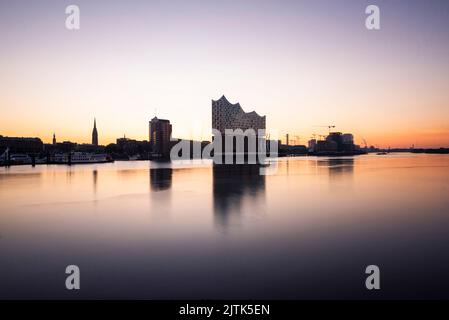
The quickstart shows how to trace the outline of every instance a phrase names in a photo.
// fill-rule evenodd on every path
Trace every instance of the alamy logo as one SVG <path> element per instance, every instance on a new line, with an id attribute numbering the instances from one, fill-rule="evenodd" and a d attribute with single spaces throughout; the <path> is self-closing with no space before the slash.
<path id="1" fill-rule="evenodd" d="M 80 28 L 80 11 L 79 6 L 75 5 L 70 5 L 66 7 L 65 12 L 68 16 L 66 18 L 65 25 L 68 30 L 79 30 Z"/>
<path id="2" fill-rule="evenodd" d="M 226 129 L 224 133 L 214 128 L 213 131 L 214 140 L 202 149 L 201 142 L 192 142 L 185 140 L 178 141 L 171 149 L 170 154 L 170 160 L 188 160 L 192 158 L 192 155 L 198 155 L 203 159 L 213 159 L 215 164 L 266 164 L 266 160 L 270 158 L 274 158 L 278 156 L 278 140 L 271 140 L 267 141 L 265 138 L 265 129 L 258 129 L 257 132 L 253 129 L 248 129 L 244 131 L 241 129 Z"/>
<path id="3" fill-rule="evenodd" d="M 374 265 L 370 265 L 366 267 L 365 273 L 370 275 L 366 278 L 365 285 L 368 290 L 374 290 L 372 289 L 379 290 L 380 288 L 380 270 L 378 266 Z"/>
<path id="4" fill-rule="evenodd" d="M 79 290 L 80 288 L 80 270 L 78 266 L 74 265 L 70 265 L 66 267 L 65 273 L 70 275 L 66 278 L 65 284 L 67 289 L 70 290 Z"/>
<path id="5" fill-rule="evenodd" d="M 380 10 L 378 6 L 374 5 L 370 5 L 366 7 L 365 12 L 368 16 L 365 21 L 365 25 L 368 30 L 380 30 Z"/>

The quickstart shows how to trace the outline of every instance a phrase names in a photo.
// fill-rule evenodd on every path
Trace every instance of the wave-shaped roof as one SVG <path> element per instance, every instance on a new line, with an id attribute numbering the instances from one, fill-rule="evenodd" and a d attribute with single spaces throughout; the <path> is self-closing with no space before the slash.
<path id="1" fill-rule="evenodd" d="M 248 115 L 255 115 L 259 117 L 266 117 L 264 116 L 260 116 L 256 111 L 246 112 L 244 111 L 239 102 L 238 102 L 234 104 L 229 101 L 225 96 L 226 95 L 222 95 L 220 99 L 216 100 L 214 100 L 212 99 L 213 102 L 224 102 L 232 106 L 238 107 L 241 111 L 242 112 Z"/>

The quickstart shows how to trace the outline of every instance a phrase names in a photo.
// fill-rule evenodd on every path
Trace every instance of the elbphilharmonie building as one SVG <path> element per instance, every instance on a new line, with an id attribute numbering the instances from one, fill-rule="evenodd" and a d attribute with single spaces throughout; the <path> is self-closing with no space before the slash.
<path id="1" fill-rule="evenodd" d="M 266 129 L 266 116 L 260 116 L 254 111 L 248 113 L 243 110 L 239 103 L 233 104 L 228 101 L 224 95 L 218 100 L 212 100 L 212 128 L 217 130 L 224 134 L 226 129 L 233 129 L 231 130 L 241 129 L 244 131 L 248 129 L 254 129 L 257 134 L 259 129 Z"/>

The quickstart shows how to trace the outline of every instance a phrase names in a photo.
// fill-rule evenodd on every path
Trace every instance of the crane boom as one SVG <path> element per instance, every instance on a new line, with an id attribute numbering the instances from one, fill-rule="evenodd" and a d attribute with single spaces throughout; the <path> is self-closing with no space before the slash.
<path id="1" fill-rule="evenodd" d="M 327 127 L 328 128 L 328 132 L 330 135 L 331 129 L 337 127 L 334 125 L 329 125 L 323 126 L 325 125 L 322 125 L 318 126 L 314 126 L 317 127 Z"/>

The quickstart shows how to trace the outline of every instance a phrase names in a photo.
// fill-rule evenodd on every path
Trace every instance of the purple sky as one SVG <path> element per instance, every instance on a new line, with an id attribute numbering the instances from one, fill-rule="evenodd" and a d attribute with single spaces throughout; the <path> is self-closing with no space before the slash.
<path id="1" fill-rule="evenodd" d="M 430 146 L 449 145 L 449 1 L 366 1 L 356 0 L 334 1 L 100 1 L 0 1 L 0 109 L 0 135 L 38 135 L 48 142 L 54 130 L 59 140 L 89 141 L 93 117 L 97 117 L 101 143 L 108 143 L 125 134 L 138 139 L 147 139 L 147 122 L 154 114 L 172 120 L 175 137 L 206 139 L 210 136 L 210 100 L 225 94 L 231 102 L 240 102 L 246 111 L 254 110 L 267 116 L 268 127 L 282 134 L 299 135 L 303 144 L 313 132 L 323 133 L 327 130 L 313 126 L 335 124 L 340 131 L 353 132 L 359 142 L 364 137 L 369 143 L 384 146 Z M 65 7 L 70 4 L 78 4 L 81 11 L 81 30 L 71 32 L 65 28 Z M 365 27 L 365 7 L 371 3 L 381 8 L 381 31 L 368 31 Z"/>

